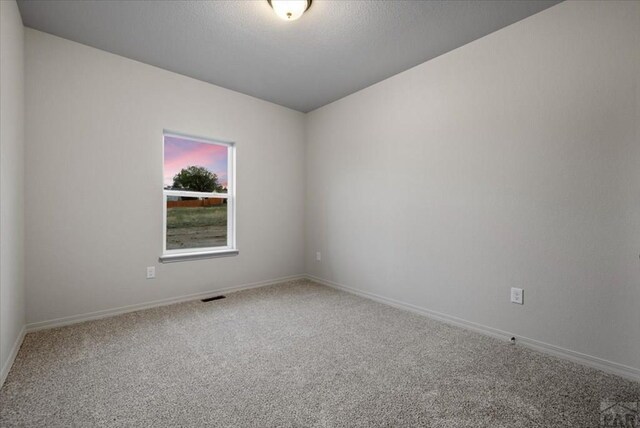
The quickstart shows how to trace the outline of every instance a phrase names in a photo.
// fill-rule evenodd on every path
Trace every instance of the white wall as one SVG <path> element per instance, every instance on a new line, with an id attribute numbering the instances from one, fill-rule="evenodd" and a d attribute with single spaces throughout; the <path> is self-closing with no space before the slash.
<path id="1" fill-rule="evenodd" d="M 304 115 L 276 105 L 27 28 L 26 33 L 26 186 L 27 322 L 32 323 L 299 274 L 303 273 Z M 237 142 L 237 240 L 240 256 L 167 264 L 157 263 L 162 249 L 162 129 Z M 146 266 L 156 265 L 156 280 L 145 280 Z"/>
<path id="2" fill-rule="evenodd" d="M 24 200 L 23 196 L 24 124 L 24 32 L 21 18 L 15 1 L 0 1 L 0 8 L 0 386 L 4 380 L 21 339 L 21 334 L 25 321 L 24 272 Z"/>
<path id="3" fill-rule="evenodd" d="M 323 279 L 635 368 L 640 368 L 640 58 L 640 2 L 566 2 L 315 111 L 307 115 L 307 221 L 306 262 L 307 272 Z M 509 304 L 509 287 L 525 288 L 525 306 Z M 322 251 L 322 262 L 315 261 L 315 251 Z"/>

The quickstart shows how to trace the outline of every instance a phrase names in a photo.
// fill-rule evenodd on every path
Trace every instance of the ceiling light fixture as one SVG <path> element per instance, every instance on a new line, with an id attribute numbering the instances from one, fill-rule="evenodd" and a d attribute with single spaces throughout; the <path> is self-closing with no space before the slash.
<path id="1" fill-rule="evenodd" d="M 274 11 L 280 18 L 286 21 L 294 21 L 301 17 L 306 10 L 311 6 L 312 0 L 267 0 Z"/>

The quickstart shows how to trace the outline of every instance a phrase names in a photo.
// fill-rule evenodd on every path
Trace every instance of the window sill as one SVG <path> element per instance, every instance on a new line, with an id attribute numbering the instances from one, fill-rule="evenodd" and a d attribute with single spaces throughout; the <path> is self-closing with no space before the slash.
<path id="1" fill-rule="evenodd" d="M 168 263 L 184 261 L 189 261 L 212 258 L 225 257 L 235 256 L 239 254 L 239 251 L 236 249 L 233 250 L 227 249 L 223 250 L 211 251 L 203 252 L 181 253 L 176 254 L 164 255 L 159 258 L 160 263 Z"/>

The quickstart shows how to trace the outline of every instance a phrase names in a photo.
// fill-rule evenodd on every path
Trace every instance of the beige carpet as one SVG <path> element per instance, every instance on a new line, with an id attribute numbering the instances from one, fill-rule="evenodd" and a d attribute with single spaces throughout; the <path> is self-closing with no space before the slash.
<path id="1" fill-rule="evenodd" d="M 306 281 L 300 281 L 227 295 L 226 299 L 207 303 L 189 302 L 27 335 L 0 395 L 0 426 L 88 427 L 93 426 L 213 426 L 267 427 L 274 426 L 373 427 L 378 426 L 479 427 L 599 427 L 600 400 L 640 401 L 640 384 L 570 363 Z"/>

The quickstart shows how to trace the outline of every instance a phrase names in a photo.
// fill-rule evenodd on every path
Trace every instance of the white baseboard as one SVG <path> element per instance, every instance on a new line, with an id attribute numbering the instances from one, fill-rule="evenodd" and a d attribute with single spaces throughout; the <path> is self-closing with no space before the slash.
<path id="1" fill-rule="evenodd" d="M 513 337 L 517 337 L 517 343 L 538 351 L 578 363 L 635 381 L 640 381 L 640 369 L 617 363 L 522 336 L 414 305 L 390 298 L 357 289 L 311 275 L 294 275 L 275 279 L 235 286 L 199 293 L 152 301 L 145 303 L 98 311 L 50 320 L 27 324 L 17 339 L 11 352 L 10 357 L 4 365 L 0 374 L 0 386 L 4 383 L 26 333 L 46 329 L 64 326 L 91 320 L 109 317 L 125 313 L 194 300 L 215 294 L 226 293 L 266 286 L 288 281 L 305 278 L 330 287 L 338 289 L 434 319 L 506 341 Z"/>
<path id="2" fill-rule="evenodd" d="M 512 337 L 516 337 L 517 343 L 538 351 L 574 362 L 635 381 L 640 381 L 640 369 L 624 365 L 600 358 L 528 338 L 519 335 L 483 325 L 456 317 L 372 293 L 360 290 L 341 284 L 311 275 L 305 275 L 309 280 L 337 289 L 422 315 L 434 319 L 496 338 L 507 341 Z"/>
<path id="3" fill-rule="evenodd" d="M 0 386 L 1 388 L 7 377 L 22 344 L 26 333 L 26 329 L 24 325 L 15 341 L 7 360 L 2 367 L 0 374 Z"/>
<path id="4" fill-rule="evenodd" d="M 152 301 L 144 303 L 131 305 L 65 317 L 26 324 L 26 333 L 74 324 L 92 320 L 110 317 L 126 313 L 163 306 L 195 300 L 213 295 L 232 292 L 249 289 L 257 288 L 293 280 L 306 278 L 306 275 L 295 275 L 264 281 L 228 287 L 197 293 Z"/>

